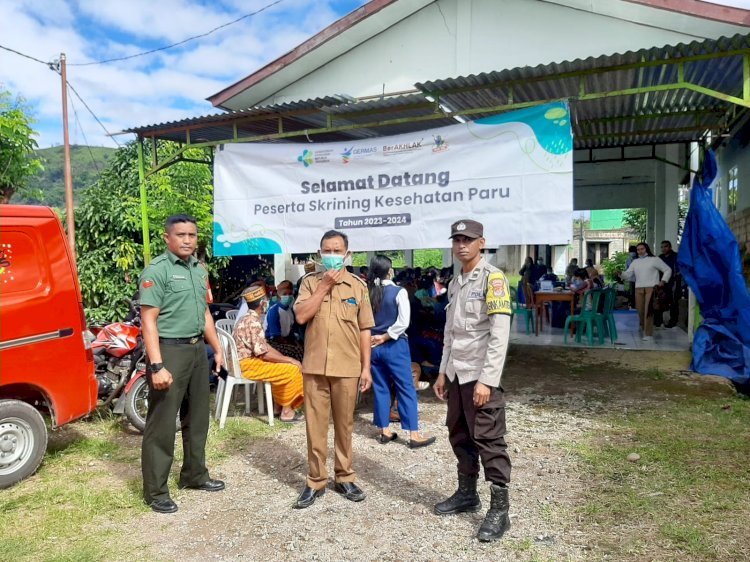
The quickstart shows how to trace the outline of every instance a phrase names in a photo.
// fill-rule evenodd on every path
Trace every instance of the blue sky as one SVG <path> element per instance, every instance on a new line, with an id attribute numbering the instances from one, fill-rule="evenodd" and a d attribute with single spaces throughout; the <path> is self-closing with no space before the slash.
<path id="1" fill-rule="evenodd" d="M 365 4 L 367 0 L 283 0 L 258 14 L 182 46 L 125 61 L 80 67 L 75 64 L 127 56 L 174 43 L 205 32 L 269 5 L 276 0 L 81 0 L 1 0 L 0 5 L 0 44 L 43 61 L 52 61 L 65 51 L 68 63 L 68 80 L 111 134 L 126 128 L 220 112 L 204 99 L 253 72 L 296 46 L 349 12 Z M 0 87 L 27 99 L 36 120 L 37 140 L 41 148 L 63 144 L 60 76 L 42 64 L 0 49 Z M 109 138 L 79 100 L 69 92 L 69 110 L 70 143 L 116 147 L 115 141 Z M 131 135 L 115 137 L 120 144 L 132 139 Z"/>

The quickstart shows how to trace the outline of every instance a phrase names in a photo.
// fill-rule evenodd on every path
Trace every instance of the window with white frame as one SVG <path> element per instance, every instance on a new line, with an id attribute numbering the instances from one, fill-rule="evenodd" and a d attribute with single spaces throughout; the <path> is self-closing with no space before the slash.
<path id="1" fill-rule="evenodd" d="M 728 205 L 727 212 L 730 213 L 735 212 L 737 208 L 738 188 L 738 167 L 734 166 L 729 170 L 728 181 Z"/>

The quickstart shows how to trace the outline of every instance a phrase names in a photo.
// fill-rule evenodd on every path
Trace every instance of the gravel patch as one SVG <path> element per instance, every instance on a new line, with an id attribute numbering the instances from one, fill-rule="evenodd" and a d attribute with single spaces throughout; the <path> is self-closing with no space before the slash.
<path id="1" fill-rule="evenodd" d="M 132 523 L 128 532 L 136 533 L 146 544 L 142 559 L 195 561 L 216 560 L 436 561 L 441 560 L 580 560 L 590 557 L 593 548 L 577 524 L 574 510 L 586 485 L 566 445 L 598 426 L 588 415 L 599 406 L 574 393 L 555 397 L 556 409 L 546 407 L 549 397 L 531 392 L 508 395 L 508 443 L 513 465 L 510 513 L 512 528 L 499 543 L 479 543 L 474 537 L 489 504 L 489 485 L 480 480 L 480 493 L 484 508 L 480 513 L 440 517 L 432 514 L 432 506 L 455 491 L 456 466 L 444 424 L 446 406 L 421 393 L 420 414 L 423 433 L 439 437 L 433 446 L 411 451 L 401 439 L 383 446 L 377 442 L 367 398 L 355 414 L 354 463 L 359 485 L 368 493 L 365 502 L 351 503 L 330 489 L 307 510 L 291 509 L 306 480 L 306 446 L 304 424 L 298 424 L 268 440 L 258 441 L 217 466 L 209 460 L 213 477 L 224 479 L 228 487 L 223 493 L 177 492 L 174 497 L 181 509 L 174 515 L 145 514 Z M 329 437 L 329 476 L 333 478 L 333 430 Z M 394 427 L 404 438 L 409 434 Z"/>

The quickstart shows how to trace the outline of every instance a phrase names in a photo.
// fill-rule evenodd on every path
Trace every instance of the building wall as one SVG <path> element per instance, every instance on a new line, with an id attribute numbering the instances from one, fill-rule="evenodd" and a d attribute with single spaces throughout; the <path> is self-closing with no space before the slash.
<path id="1" fill-rule="evenodd" d="M 623 224 L 624 209 L 608 209 L 606 210 L 595 210 L 591 212 L 590 226 L 592 230 L 596 230 L 617 229 L 622 228 Z"/>
<path id="2" fill-rule="evenodd" d="M 731 214 L 727 216 L 727 222 L 738 240 L 741 258 L 742 259 L 744 276 L 749 290 L 750 290 L 750 205 L 742 210 Z"/>
<path id="3" fill-rule="evenodd" d="M 737 239 L 743 264 L 744 275 L 750 290 L 750 123 L 748 123 L 729 141 L 718 149 L 717 154 L 719 169 L 719 187 L 715 203 L 724 216 L 730 228 Z M 731 169 L 736 166 L 737 170 L 737 203 L 735 212 L 729 212 L 728 201 L 729 175 Z"/>
<path id="4" fill-rule="evenodd" d="M 742 211 L 750 206 L 750 143 L 750 124 L 724 146 L 720 147 L 717 153 L 719 168 L 719 178 L 721 185 L 720 201 L 717 201 L 717 206 L 722 213 L 726 215 L 728 211 L 728 200 L 729 174 L 732 167 L 737 167 L 738 186 L 737 211 Z"/>
<path id="5" fill-rule="evenodd" d="M 697 40 L 699 37 L 669 30 L 667 26 L 649 25 L 648 17 L 654 10 L 622 2 L 623 18 L 640 13 L 643 24 L 547 2 L 527 0 L 437 0 L 319 68 L 311 68 L 307 75 L 265 99 L 260 104 L 279 103 L 327 95 L 346 94 L 358 97 L 412 89 L 417 82 L 590 57 Z M 731 34 L 736 28 L 711 22 L 705 36 Z"/>

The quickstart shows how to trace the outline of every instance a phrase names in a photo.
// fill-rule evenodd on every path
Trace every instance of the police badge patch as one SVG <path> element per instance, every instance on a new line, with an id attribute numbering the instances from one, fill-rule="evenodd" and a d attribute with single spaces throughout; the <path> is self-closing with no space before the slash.
<path id="1" fill-rule="evenodd" d="M 488 315 L 499 313 L 509 315 L 511 314 L 511 309 L 510 294 L 506 277 L 501 271 L 490 273 L 488 280 L 488 286 L 486 298 L 487 310 Z"/>

